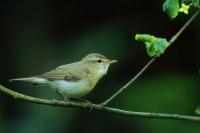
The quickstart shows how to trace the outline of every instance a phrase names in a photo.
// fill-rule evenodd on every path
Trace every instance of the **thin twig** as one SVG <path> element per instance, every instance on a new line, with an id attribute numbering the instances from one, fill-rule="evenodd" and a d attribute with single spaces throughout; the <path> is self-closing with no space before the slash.
<path id="1" fill-rule="evenodd" d="M 198 116 L 193 116 L 174 114 L 155 113 L 147 112 L 140 112 L 128 111 L 114 108 L 108 107 L 104 107 L 100 105 L 94 104 L 83 103 L 71 102 L 67 102 L 55 100 L 49 100 L 38 98 L 33 97 L 16 92 L 9 89 L 1 85 L 0 86 L 0 91 L 1 91 L 13 97 L 14 98 L 29 102 L 34 103 L 46 105 L 56 106 L 63 107 L 72 107 L 77 108 L 86 109 L 91 111 L 91 109 L 97 111 L 101 112 L 105 112 L 118 115 L 132 117 L 150 118 L 157 119 L 165 119 L 176 120 L 189 121 L 200 122 L 200 117 Z"/>
<path id="2" fill-rule="evenodd" d="M 104 106 L 108 104 L 109 103 L 120 94 L 126 89 L 127 89 L 127 87 L 137 80 L 139 76 L 141 76 L 148 67 L 155 61 L 156 57 L 153 57 L 138 73 L 127 83 L 125 85 L 112 95 L 112 96 L 102 103 L 100 104 Z M 194 14 L 181 28 L 170 40 L 167 46 L 168 47 L 175 42 L 178 38 L 183 32 L 190 24 L 194 19 L 200 12 L 200 9 L 198 9 Z"/>
<path id="3" fill-rule="evenodd" d="M 174 43 L 177 39 L 183 32 L 190 24 L 196 17 L 200 12 L 200 7 L 193 15 L 181 28 L 170 40 L 168 46 L 169 46 Z"/>
<path id="4" fill-rule="evenodd" d="M 147 69 L 155 60 L 155 57 L 153 58 L 136 74 L 136 76 L 135 76 L 127 83 L 120 89 L 109 98 L 104 102 L 100 104 L 103 106 L 107 105 L 109 103 L 116 97 L 120 94 L 132 83 Z"/>

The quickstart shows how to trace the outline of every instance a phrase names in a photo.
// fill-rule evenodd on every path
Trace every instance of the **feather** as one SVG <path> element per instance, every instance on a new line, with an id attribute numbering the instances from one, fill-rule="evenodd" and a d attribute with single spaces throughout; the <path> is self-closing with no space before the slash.
<path id="1" fill-rule="evenodd" d="M 89 72 L 89 70 L 83 66 L 81 66 L 78 64 L 70 63 L 72 64 L 64 65 L 63 65 L 54 69 L 51 71 L 50 71 L 38 76 L 39 77 L 52 81 L 57 80 L 75 81 L 76 81 L 80 80 L 88 76 Z"/>

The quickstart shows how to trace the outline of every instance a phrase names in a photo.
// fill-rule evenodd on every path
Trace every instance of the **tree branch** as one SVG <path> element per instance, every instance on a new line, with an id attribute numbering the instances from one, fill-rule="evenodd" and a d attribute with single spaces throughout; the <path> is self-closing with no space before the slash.
<path id="1" fill-rule="evenodd" d="M 186 115 L 170 114 L 158 113 L 144 112 L 140 112 L 128 111 L 114 108 L 108 107 L 102 107 L 101 105 L 84 103 L 70 102 L 59 101 L 54 99 L 53 100 L 49 100 L 38 98 L 33 97 L 16 92 L 9 89 L 1 85 L 0 86 L 0 91 L 1 91 L 13 97 L 14 98 L 29 102 L 34 103 L 46 105 L 56 106 L 65 107 L 72 107 L 77 108 L 86 109 L 91 111 L 91 109 L 96 111 L 109 113 L 123 116 L 134 117 L 150 118 L 157 119 L 165 119 L 178 120 L 189 121 L 200 122 L 200 117 L 198 116 L 190 116 Z"/>
<path id="2" fill-rule="evenodd" d="M 127 83 L 115 93 L 112 96 L 102 103 L 100 104 L 103 106 L 107 105 L 108 104 L 115 98 L 119 95 L 126 89 L 127 89 L 128 86 L 137 80 L 139 76 L 141 76 L 148 67 L 155 61 L 156 57 L 153 57 L 138 73 Z M 183 32 L 190 24 L 200 12 L 200 7 L 194 14 L 181 28 L 170 40 L 167 46 L 168 47 L 174 43 Z"/>

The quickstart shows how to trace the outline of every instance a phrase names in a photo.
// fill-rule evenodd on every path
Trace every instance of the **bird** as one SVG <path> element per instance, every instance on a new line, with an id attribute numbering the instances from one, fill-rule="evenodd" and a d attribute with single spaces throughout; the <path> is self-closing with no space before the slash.
<path id="1" fill-rule="evenodd" d="M 22 78 L 18 78 L 8 80 L 10 81 L 22 81 L 31 83 L 35 85 L 40 85 L 47 86 L 57 92 L 66 101 L 67 101 L 71 98 L 80 98 L 92 91 L 100 79 L 105 75 L 106 75 L 110 64 L 117 62 L 117 60 L 111 60 L 105 57 L 105 56 L 98 53 L 92 53 L 87 55 L 81 60 L 77 62 L 72 63 L 59 66 L 54 69 L 39 75 Z"/>

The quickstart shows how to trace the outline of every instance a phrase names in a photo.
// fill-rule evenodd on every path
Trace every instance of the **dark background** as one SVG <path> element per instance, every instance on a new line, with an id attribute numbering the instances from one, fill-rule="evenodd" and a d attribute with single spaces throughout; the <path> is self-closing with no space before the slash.
<path id="1" fill-rule="evenodd" d="M 163 1 L 151 0 L 147 1 L 125 0 L 121 1 L 111 0 L 91 1 L 87 0 L 59 1 L 32 0 L 20 1 L 7 1 L 3 0 L 0 5 L 1 13 L 0 27 L 1 26 L 0 52 L 1 54 L 0 59 L 1 63 L 0 68 L 0 83 L 16 91 L 37 97 L 50 99 L 59 98 L 56 93 L 45 87 L 41 87 L 33 86 L 27 83 L 8 83 L 9 78 L 24 77 L 42 73 L 61 65 L 79 60 L 87 54 L 95 52 L 100 53 L 112 59 L 117 59 L 118 63 L 112 65 L 109 70 L 107 75 L 98 83 L 94 91 L 89 94 L 85 98 L 95 103 L 101 102 L 110 96 L 132 78 L 150 59 L 146 53 L 144 44 L 140 42 L 136 42 L 133 38 L 136 33 L 143 33 L 152 34 L 159 37 L 165 37 L 169 40 L 188 19 L 194 11 L 193 9 L 189 15 L 180 14 L 177 19 L 170 21 L 164 12 L 162 12 L 162 5 Z M 200 39 L 200 15 L 170 48 L 152 65 L 148 69 L 140 78 L 110 104 L 110 106 L 127 110 L 151 112 L 173 113 L 193 115 L 196 107 L 200 104 L 199 77 L 200 59 L 199 45 Z M 0 91 L 0 133 L 7 133 L 11 132 L 18 133 L 42 133 L 46 132 L 51 133 L 57 132 L 62 133 L 66 132 L 81 133 L 93 132 L 98 133 L 106 132 L 147 133 L 170 133 L 168 132 L 196 133 L 200 133 L 200 127 L 198 123 L 180 121 L 160 120 L 137 118 L 130 118 L 92 111 L 92 112 L 76 109 L 55 107 L 33 104 L 13 99 Z"/>

